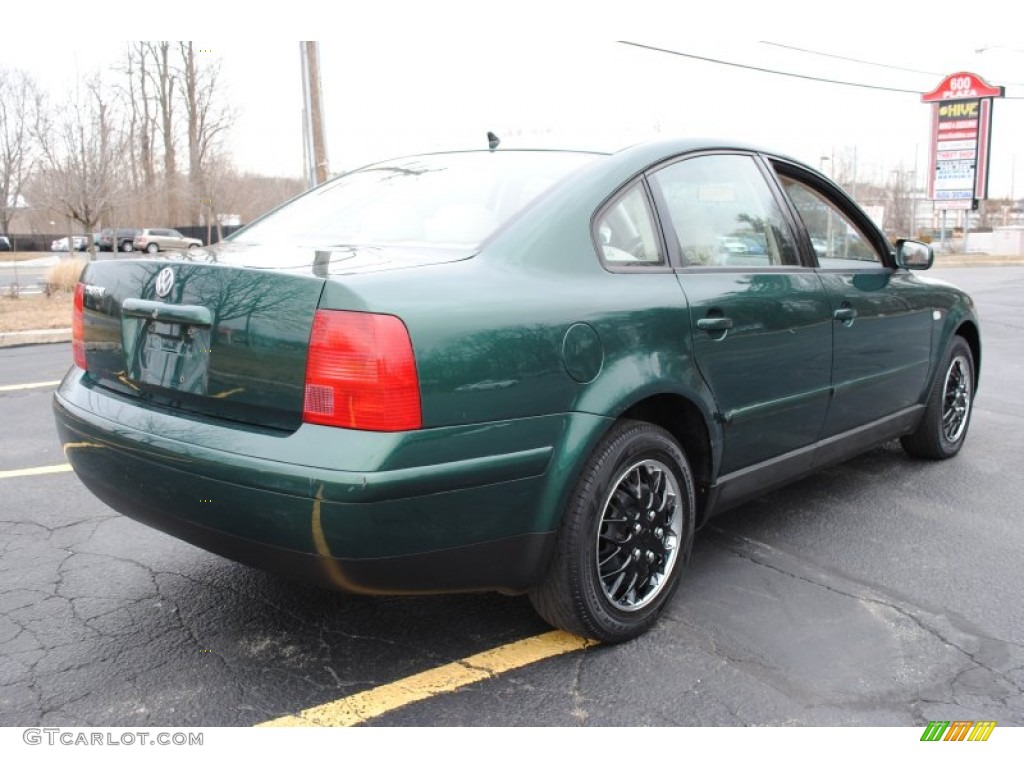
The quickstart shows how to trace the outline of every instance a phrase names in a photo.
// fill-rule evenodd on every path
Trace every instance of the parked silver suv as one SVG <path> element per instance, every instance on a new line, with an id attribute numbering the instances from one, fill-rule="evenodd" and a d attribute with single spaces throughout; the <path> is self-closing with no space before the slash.
<path id="1" fill-rule="evenodd" d="M 152 254 L 162 250 L 182 250 L 200 247 L 204 244 L 199 239 L 186 237 L 176 230 L 172 229 L 165 229 L 147 228 L 139 231 L 133 242 L 134 249 L 147 252 Z"/>

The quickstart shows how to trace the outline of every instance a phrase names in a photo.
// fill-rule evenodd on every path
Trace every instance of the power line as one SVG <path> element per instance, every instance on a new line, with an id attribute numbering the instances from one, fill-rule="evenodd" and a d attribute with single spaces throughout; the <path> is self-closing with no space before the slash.
<path id="1" fill-rule="evenodd" d="M 763 44 L 818 56 L 841 60 L 881 68 L 939 77 L 944 77 L 950 73 L 915 69 L 901 66 L 876 62 L 813 50 L 770 41 L 759 41 Z M 1024 83 L 1009 82 L 1005 85 L 1024 86 Z M 989 49 L 984 48 L 975 50 L 976 54 Z"/>
<path id="2" fill-rule="evenodd" d="M 727 61 L 658 47 L 629 41 L 618 41 L 619 43 L 645 49 L 722 65 L 779 75 L 845 86 L 904 93 L 920 95 L 920 91 L 846 81 L 842 81 L 833 79 L 784 71 Z"/>
<path id="3" fill-rule="evenodd" d="M 774 69 L 713 58 L 630 41 L 620 40 L 619 43 L 639 48 L 726 66 L 795 78 L 838 85 L 891 92 L 912 94 L 919 97 L 924 91 L 840 80 Z M 1008 96 L 1004 99 L 1024 99 L 1024 97 Z"/>
<path id="4" fill-rule="evenodd" d="M 943 77 L 949 73 L 934 72 L 880 63 L 807 49 L 775 42 L 767 41 L 758 41 L 762 44 L 800 52 L 823 57 L 831 58 L 882 68 L 934 76 Z"/>

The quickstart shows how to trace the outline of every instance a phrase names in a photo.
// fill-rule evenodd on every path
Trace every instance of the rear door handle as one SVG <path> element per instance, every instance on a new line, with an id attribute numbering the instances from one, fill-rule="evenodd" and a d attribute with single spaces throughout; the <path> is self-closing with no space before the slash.
<path id="1" fill-rule="evenodd" d="M 728 330 L 733 327 L 733 321 L 727 317 L 706 317 L 697 320 L 697 328 L 703 330 L 711 332 L 719 332 Z"/>
<path id="2" fill-rule="evenodd" d="M 844 322 L 850 322 L 854 320 L 857 315 L 857 311 L 853 308 L 849 307 L 844 307 L 835 310 L 833 314 L 835 319 Z"/>

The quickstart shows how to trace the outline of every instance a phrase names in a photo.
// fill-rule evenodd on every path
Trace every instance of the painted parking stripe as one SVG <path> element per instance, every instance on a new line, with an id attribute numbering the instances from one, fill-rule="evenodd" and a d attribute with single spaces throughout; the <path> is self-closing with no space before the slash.
<path id="1" fill-rule="evenodd" d="M 257 724 L 257 727 L 334 726 L 354 726 L 408 704 L 457 690 L 463 687 L 542 660 L 596 645 L 595 641 L 586 639 L 558 630 L 520 640 L 486 651 L 365 691 L 290 715 Z"/>
<path id="2" fill-rule="evenodd" d="M 60 384 L 60 380 L 53 381 L 39 382 L 32 383 L 9 385 L 4 385 L 0 386 L 0 392 L 5 392 L 39 388 L 53 388 Z"/>
<path id="3" fill-rule="evenodd" d="M 9 478 L 40 475 L 67 472 L 73 470 L 69 463 L 62 464 L 14 470 L 0 470 L 0 480 Z"/>

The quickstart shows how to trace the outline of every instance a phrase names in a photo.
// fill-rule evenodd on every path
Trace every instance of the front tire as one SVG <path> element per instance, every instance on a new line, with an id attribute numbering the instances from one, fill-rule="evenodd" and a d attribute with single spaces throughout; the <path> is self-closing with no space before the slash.
<path id="1" fill-rule="evenodd" d="M 121 244 L 120 250 L 125 253 L 130 253 L 133 249 L 133 245 L 131 241 L 126 241 Z"/>
<path id="2" fill-rule="evenodd" d="M 912 456 L 929 459 L 947 459 L 957 454 L 963 445 L 969 424 L 973 402 L 975 375 L 973 355 L 964 337 L 954 336 L 937 371 L 922 420 L 915 432 L 900 439 L 905 451 Z"/>
<path id="3" fill-rule="evenodd" d="M 681 447 L 665 429 L 645 422 L 619 421 L 594 450 L 569 500 L 557 537 L 555 554 L 542 583 L 529 592 L 531 601 L 541 617 L 558 628 L 607 643 L 623 642 L 645 633 L 653 624 L 679 584 L 680 574 L 690 557 L 695 523 L 695 494 L 692 473 Z"/>

